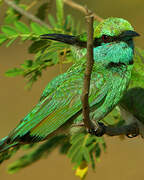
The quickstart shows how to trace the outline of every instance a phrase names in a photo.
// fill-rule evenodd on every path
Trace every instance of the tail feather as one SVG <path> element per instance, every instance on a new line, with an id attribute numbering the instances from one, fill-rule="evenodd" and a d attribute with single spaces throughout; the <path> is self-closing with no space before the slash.
<path id="1" fill-rule="evenodd" d="M 12 147 L 16 146 L 17 144 L 18 146 L 18 142 L 12 142 L 14 143 L 8 142 L 9 137 L 7 136 L 3 138 L 0 140 L 0 153 L 5 151 Z"/>
<path id="2" fill-rule="evenodd" d="M 19 149 L 18 142 L 10 143 L 9 141 L 9 137 L 8 136 L 4 137 L 4 138 L 0 140 L 0 164 L 4 162 L 3 161 L 7 160 L 13 156 L 18 150 Z"/>

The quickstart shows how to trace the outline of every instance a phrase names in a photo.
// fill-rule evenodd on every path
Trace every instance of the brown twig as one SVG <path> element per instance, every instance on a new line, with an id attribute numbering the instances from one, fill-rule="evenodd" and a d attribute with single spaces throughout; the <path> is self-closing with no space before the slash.
<path id="1" fill-rule="evenodd" d="M 43 26 L 45 26 L 49 28 L 51 27 L 43 21 L 38 18 L 32 14 L 30 13 L 29 13 L 23 9 L 19 7 L 13 2 L 9 0 L 4 0 L 5 3 L 17 11 L 21 14 L 25 16 L 29 19 Z"/>
<path id="2" fill-rule="evenodd" d="M 64 3 L 72 7 L 73 8 L 78 10 L 82 12 L 86 15 L 87 15 L 87 11 L 86 8 L 81 5 L 76 3 L 71 0 L 63 0 Z M 94 19 L 100 22 L 101 21 L 104 19 L 102 18 L 96 14 L 94 13 L 93 12 Z"/>
<path id="3" fill-rule="evenodd" d="M 89 14 L 86 16 L 87 26 L 87 34 L 88 38 L 87 43 L 87 62 L 85 72 L 84 79 L 84 83 L 83 88 L 82 95 L 81 99 L 83 108 L 82 107 L 83 111 L 82 109 L 83 116 L 83 120 L 86 128 L 87 127 L 89 129 L 93 129 L 92 124 L 90 120 L 89 113 L 89 105 L 88 101 L 89 93 L 90 83 L 91 75 L 93 64 L 94 63 L 93 60 L 93 19 L 94 19 L 92 14 L 90 11 L 86 14 Z"/>
<path id="4" fill-rule="evenodd" d="M 25 16 L 29 19 L 40 24 L 41 25 L 43 25 L 49 28 L 51 27 L 46 23 L 30 13 L 29 13 L 23 9 L 19 7 L 13 2 L 9 0 L 4 0 L 5 3 L 20 13 Z M 85 14 L 87 14 L 87 12 L 86 8 L 81 5 L 80 5 L 76 3 L 71 0 L 63 0 L 64 3 L 72 7 L 73 8 L 78 10 L 84 13 Z M 104 19 L 102 18 L 96 14 L 94 13 L 93 12 L 94 18 L 94 19 L 98 21 L 102 21 Z"/>

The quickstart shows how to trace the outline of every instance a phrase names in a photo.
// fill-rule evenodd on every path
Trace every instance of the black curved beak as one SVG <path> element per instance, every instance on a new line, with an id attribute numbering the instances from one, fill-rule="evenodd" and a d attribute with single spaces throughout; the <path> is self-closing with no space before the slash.
<path id="1" fill-rule="evenodd" d="M 140 36 L 141 35 L 136 32 L 131 30 L 126 31 L 122 32 L 123 33 L 119 36 L 120 38 L 129 37 L 133 38 L 134 37 Z"/>
<path id="2" fill-rule="evenodd" d="M 76 41 L 76 37 L 74 36 L 62 34 L 44 34 L 39 37 L 42 39 L 48 39 L 58 41 L 69 44 L 73 45 L 73 43 L 74 45 Z"/>
<path id="3" fill-rule="evenodd" d="M 86 47 L 86 42 L 80 41 L 78 37 L 76 36 L 69 35 L 63 34 L 44 34 L 39 37 L 42 39 L 46 39 L 53 40 L 61 42 L 72 45 L 76 45 L 80 47 Z"/>

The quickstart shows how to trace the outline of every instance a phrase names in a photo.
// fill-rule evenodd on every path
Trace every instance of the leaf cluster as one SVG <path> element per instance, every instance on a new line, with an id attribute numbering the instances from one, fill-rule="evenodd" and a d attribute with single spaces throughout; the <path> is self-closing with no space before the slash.
<path id="1" fill-rule="evenodd" d="M 137 87 L 140 87 L 144 88 L 144 50 L 140 48 L 136 47 L 135 50 L 134 65 L 134 69 L 133 67 L 131 81 L 129 88 L 135 87 L 139 86 Z"/>
<path id="2" fill-rule="evenodd" d="M 55 136 L 49 139 L 45 142 L 40 145 L 36 144 L 36 148 L 34 148 L 32 146 L 27 149 L 31 149 L 31 148 L 35 149 L 33 150 L 27 154 L 24 155 L 14 162 L 8 167 L 8 172 L 10 173 L 14 173 L 25 167 L 26 167 L 39 160 L 39 159 L 47 157 L 55 148 L 60 147 L 60 152 L 63 154 L 65 154 L 70 146 L 68 137 L 64 135 L 57 135 L 59 136 Z M 23 148 L 25 148 L 25 146 L 20 147 Z"/>
<path id="3" fill-rule="evenodd" d="M 29 153 L 24 155 L 14 162 L 8 167 L 8 172 L 10 173 L 14 173 L 18 171 L 23 168 L 28 166 L 42 158 L 46 158 L 55 148 L 59 148 L 59 152 L 62 154 L 67 154 L 67 155 L 75 165 L 74 169 L 78 169 L 80 165 L 84 163 L 82 162 L 86 162 L 87 166 L 90 162 L 93 169 L 95 169 L 95 158 L 98 162 L 100 159 L 101 152 L 102 148 L 105 152 L 106 146 L 105 142 L 103 138 L 94 136 L 87 133 L 88 132 L 82 131 L 84 132 L 78 132 L 72 135 L 73 136 L 65 135 L 57 135 L 52 137 L 45 142 L 44 142 L 40 144 L 20 145 L 16 147 L 18 148 L 13 148 L 2 153 L 0 157 L 0 163 L 1 163 L 5 160 L 9 159 L 12 156 L 20 149 L 27 150 L 31 150 Z"/>
<path id="4" fill-rule="evenodd" d="M 73 60 L 70 54 L 70 48 L 67 44 L 57 42 L 53 42 L 46 40 L 42 40 L 38 37 L 43 34 L 55 33 L 59 33 L 74 34 L 78 32 L 78 28 L 76 28 L 72 17 L 68 14 L 64 19 L 63 4 L 63 0 L 57 0 L 56 3 L 57 10 L 57 14 L 56 19 L 50 14 L 46 15 L 49 4 L 45 3 L 41 4 L 36 14 L 41 19 L 45 20 L 47 15 L 48 22 L 51 25 L 47 26 L 42 26 L 35 22 L 31 21 L 24 23 L 21 19 L 22 15 L 18 16 L 18 12 L 9 7 L 6 12 L 6 16 L 4 20 L 4 23 L 1 27 L 0 40 L 0 45 L 5 44 L 7 48 L 11 45 L 17 40 L 24 44 L 26 40 L 32 42 L 28 48 L 28 52 L 34 56 L 34 59 L 25 60 L 23 64 L 21 64 L 19 68 L 13 68 L 7 71 L 6 75 L 10 77 L 20 75 L 28 79 L 27 87 L 31 87 L 34 82 L 42 75 L 42 71 L 48 67 L 57 64 L 71 63 Z M 19 0 L 18 2 L 19 6 L 26 10 L 28 9 L 29 5 L 21 5 Z"/>
<path id="5" fill-rule="evenodd" d="M 99 161 L 101 153 L 101 149 L 102 147 L 105 152 L 106 148 L 106 145 L 103 138 L 94 136 L 95 135 L 91 135 L 84 131 L 85 132 L 79 132 L 72 135 L 70 140 L 71 146 L 68 152 L 68 156 L 71 160 L 71 162 L 75 164 L 75 169 L 79 167 L 82 163 L 84 160 L 87 164 L 91 163 L 93 169 L 95 169 L 95 158 Z"/>

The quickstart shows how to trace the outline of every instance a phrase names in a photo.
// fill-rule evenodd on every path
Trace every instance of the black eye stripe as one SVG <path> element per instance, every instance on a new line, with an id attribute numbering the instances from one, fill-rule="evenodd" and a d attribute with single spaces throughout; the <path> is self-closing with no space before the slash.
<path id="1" fill-rule="evenodd" d="M 117 41 L 121 40 L 118 38 L 120 37 L 114 36 L 103 35 L 103 36 L 99 38 L 95 38 L 94 41 L 94 47 L 102 45 L 100 44 L 102 43 L 105 42 L 103 43 L 108 43 L 116 41 Z"/>
<path id="2" fill-rule="evenodd" d="M 103 35 L 102 37 L 102 41 L 103 39 L 104 41 L 112 38 L 110 37 L 112 36 Z"/>
<path id="3" fill-rule="evenodd" d="M 107 35 L 103 35 L 101 38 L 103 42 L 112 42 L 113 41 L 113 37 Z"/>

